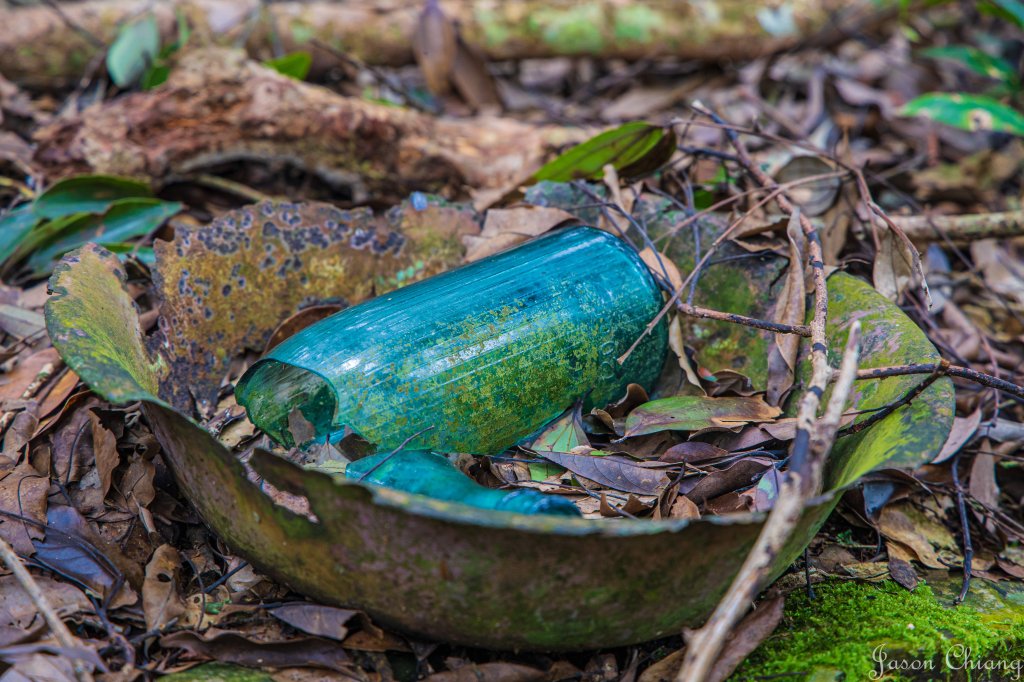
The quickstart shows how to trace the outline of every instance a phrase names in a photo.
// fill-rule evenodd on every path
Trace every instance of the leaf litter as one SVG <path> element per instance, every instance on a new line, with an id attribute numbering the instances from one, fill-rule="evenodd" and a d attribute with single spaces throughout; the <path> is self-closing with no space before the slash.
<path id="1" fill-rule="evenodd" d="M 928 95 L 937 75 L 990 62 L 971 50 L 912 56 L 896 30 L 872 48 L 849 40 L 820 77 L 800 66 L 824 61 L 824 53 L 813 47 L 718 78 L 716 87 L 685 86 L 652 68 L 643 75 L 660 88 L 635 115 L 650 120 L 611 130 L 599 143 L 518 174 L 534 187 L 519 206 L 499 206 L 483 213 L 441 198 L 412 197 L 400 211 L 373 216 L 309 181 L 288 187 L 293 198 L 334 202 L 296 206 L 295 211 L 345 211 L 335 221 L 371 247 L 364 254 L 397 261 L 384 279 L 361 273 L 331 284 L 327 269 L 305 290 L 266 289 L 278 308 L 223 326 L 205 322 L 207 293 L 178 298 L 173 290 L 184 271 L 202 289 L 222 278 L 224 241 L 203 242 L 201 223 L 216 214 L 223 230 L 259 210 L 195 184 L 188 200 L 159 186 L 115 177 L 47 178 L 46 190 L 0 217 L 21 238 L 4 251 L 0 346 L 7 364 L 0 388 L 5 418 L 4 464 L 0 479 L 0 534 L 40 570 L 36 578 L 67 618 L 80 620 L 75 634 L 112 669 L 168 673 L 208 660 L 290 669 L 318 667 L 358 678 L 392 675 L 391 661 L 365 653 L 392 647 L 424 652 L 420 643 L 387 633 L 358 612 L 298 600 L 288 588 L 251 570 L 205 528 L 178 488 L 144 415 L 85 394 L 41 331 L 41 304 L 19 286 L 48 271 L 61 254 L 112 229 L 94 216 L 129 215 L 116 240 L 169 255 L 161 268 L 131 249 L 121 253 L 134 304 L 145 313 L 164 306 L 182 314 L 151 335 L 154 345 L 190 325 L 195 338 L 217 339 L 214 357 L 180 345 L 163 378 L 181 392 L 176 403 L 204 422 L 243 460 L 256 446 L 271 447 L 233 402 L 229 386 L 283 326 L 287 335 L 323 313 L 490 253 L 572 221 L 644 231 L 654 244 L 638 246 L 669 261 L 668 286 L 677 290 L 728 225 L 755 225 L 693 275 L 692 304 L 787 324 L 801 324 L 806 313 L 800 234 L 766 214 L 728 159 L 720 131 L 701 125 L 670 125 L 690 97 L 711 103 L 732 123 L 761 126 L 765 138 L 750 137 L 755 155 L 766 160 L 789 147 L 770 136 L 804 142 L 813 123 L 845 164 L 891 168 L 895 185 L 867 176 L 867 182 L 895 223 L 926 206 L 941 215 L 992 209 L 1022 182 L 1013 143 L 977 131 L 1015 132 L 1017 119 L 982 95 L 951 99 Z M 584 413 L 576 406 L 530 441 L 489 461 L 459 457 L 462 470 L 486 485 L 524 486 L 571 497 L 598 524 L 639 517 L 687 519 L 770 510 L 795 430 L 786 397 L 802 388 L 797 337 L 677 316 L 673 359 L 652 396 L 632 388 L 619 402 Z M 888 491 L 866 525 L 847 501 L 810 545 L 811 572 L 892 578 L 910 588 L 923 568 L 948 569 L 963 561 L 962 535 L 973 534 L 976 575 L 1006 581 L 1024 576 L 1019 515 L 1024 486 L 1014 454 L 1022 437 L 1020 406 L 972 385 L 957 382 L 957 425 L 926 463 L 877 474 Z M 778 172 L 777 181 L 799 184 L 795 199 L 834 246 L 829 263 L 871 280 L 879 293 L 903 303 L 945 356 L 1019 382 L 1021 253 L 1015 240 L 973 240 L 967 251 L 939 241 L 946 265 L 922 263 L 910 241 L 875 217 L 848 210 L 853 179 L 824 154 Z M 494 660 L 443 646 L 416 659 L 435 679 L 565 679 L 615 679 L 644 646 L 559 660 Z M 618 64 L 589 60 L 607 75 L 577 90 L 567 75 L 540 90 L 561 116 L 583 120 L 615 114 L 608 106 L 637 89 Z M 496 106 L 491 74 L 470 73 L 448 52 L 466 47 L 441 21 L 439 30 L 419 25 L 442 45 L 417 48 L 428 86 L 449 79 L 470 110 Z M 10 607 L 5 635 L 12 643 L 47 641 L 17 583 L 4 576 L 0 589 Z M 752 614 L 766 620 L 740 628 L 720 661 L 723 670 L 733 666 L 777 625 L 781 606 L 768 601 Z M 435 238 L 423 224 L 457 225 L 428 251 L 386 253 L 391 232 Z M 0 655 L 22 677 L 60 669 L 58 658 L 44 651 L 28 657 Z M 110 74 L 124 85 L 143 73 L 120 47 Z M 608 178 L 607 165 L 641 185 L 582 185 L 576 180 Z M 888 560 L 874 560 L 874 544 L 850 541 L 874 528 L 884 539 Z M 18 98 L 20 117 L 51 105 L 42 98 Z M 836 88 L 838 101 L 815 101 L 818 77 Z M 263 172 L 242 170 L 243 184 L 274 186 Z M 945 285 L 930 311 L 918 285 Z M 299 260 L 308 246 L 281 243 L 273 247 Z M 972 514 L 963 528 L 956 509 L 960 492 Z M 909 113 L 968 128 L 927 127 Z M 195 222 L 165 222 L 183 208 Z M 985 437 L 1001 427 L 1003 447 Z M 640 679 L 659 679 L 657 662 Z M 851 409 L 843 425 L 865 417 Z M 895 60 L 909 71 L 878 67 Z M 798 183 L 834 171 L 836 178 Z M 396 96 L 379 83 L 376 96 Z"/>

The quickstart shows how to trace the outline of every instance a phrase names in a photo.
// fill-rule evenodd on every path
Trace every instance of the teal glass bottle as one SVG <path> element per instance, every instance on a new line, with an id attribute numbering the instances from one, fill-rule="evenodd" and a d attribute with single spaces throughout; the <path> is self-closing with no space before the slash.
<path id="1" fill-rule="evenodd" d="M 527 437 L 583 396 L 588 405 L 601 405 L 620 396 L 630 381 L 650 388 L 659 375 L 667 350 L 667 327 L 660 323 L 621 365 L 617 360 L 640 336 L 663 304 L 663 296 L 650 272 L 630 245 L 603 231 L 587 227 L 560 229 L 501 253 L 386 294 L 344 310 L 309 327 L 280 344 L 248 370 L 236 385 L 236 397 L 255 424 L 284 446 L 295 445 L 288 419 L 297 408 L 319 437 L 340 437 L 346 426 L 384 452 L 399 448 L 492 455 Z"/>
<path id="2" fill-rule="evenodd" d="M 383 452 L 363 458 L 349 464 L 345 472 L 346 477 L 360 482 L 392 488 L 444 500 L 458 502 L 479 508 L 528 514 L 544 514 L 568 516 L 581 516 L 580 512 L 574 503 L 564 497 L 546 494 L 530 489 L 501 490 L 488 488 L 477 483 L 460 471 L 443 455 L 420 450 L 403 450 L 397 453 Z"/>

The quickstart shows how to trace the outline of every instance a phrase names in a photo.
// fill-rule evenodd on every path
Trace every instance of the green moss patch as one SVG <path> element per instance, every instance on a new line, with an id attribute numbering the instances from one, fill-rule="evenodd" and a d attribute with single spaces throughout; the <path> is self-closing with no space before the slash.
<path id="1" fill-rule="evenodd" d="M 789 595 L 784 619 L 778 630 L 735 673 L 733 680 L 764 678 L 779 675 L 788 679 L 845 680 L 894 679 L 1015 679 L 1024 666 L 1024 586 L 1014 583 L 996 583 L 975 579 L 968 600 L 958 608 L 951 603 L 959 584 L 959 577 L 938 573 L 911 592 L 890 581 L 871 583 L 832 581 L 816 586 L 816 599 L 810 600 L 804 591 Z"/>

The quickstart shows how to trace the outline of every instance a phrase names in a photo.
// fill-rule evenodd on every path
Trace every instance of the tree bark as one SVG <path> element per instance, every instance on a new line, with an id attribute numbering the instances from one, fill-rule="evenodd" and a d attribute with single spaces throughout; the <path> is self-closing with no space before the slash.
<path id="1" fill-rule="evenodd" d="M 750 58 L 790 48 L 802 40 L 834 41 L 841 32 L 855 32 L 884 17 L 893 0 L 792 0 L 784 4 L 766 0 L 650 0 L 440 0 L 443 11 L 459 23 L 462 36 L 488 60 L 576 56 L 635 59 L 665 57 L 712 60 Z M 286 50 L 308 48 L 315 58 L 314 68 L 333 65 L 335 59 L 310 45 L 315 38 L 373 65 L 399 65 L 413 63 L 411 40 L 423 4 L 422 0 L 353 0 L 262 3 L 257 0 L 170 0 L 156 4 L 146 0 L 88 0 L 60 4 L 62 16 L 48 6 L 11 7 L 0 3 L 0 67 L 6 77 L 26 85 L 48 87 L 78 80 L 86 66 L 115 36 L 119 26 L 152 7 L 166 42 L 176 37 L 176 11 L 188 17 L 197 39 L 233 45 L 245 44 L 253 55 L 266 58 L 275 42 Z"/>
<path id="2" fill-rule="evenodd" d="M 291 79 L 247 59 L 242 51 L 212 48 L 185 54 L 164 85 L 151 91 L 129 94 L 88 108 L 76 116 L 57 120 L 36 132 L 35 164 L 49 179 L 88 172 L 133 176 L 156 182 L 232 161 L 287 162 L 315 174 L 330 184 L 350 186 L 353 200 L 399 200 L 413 191 L 431 191 L 500 188 L 528 176 L 556 147 L 580 141 L 588 134 L 584 129 L 535 126 L 499 118 L 450 120 L 339 95 L 331 90 Z"/>

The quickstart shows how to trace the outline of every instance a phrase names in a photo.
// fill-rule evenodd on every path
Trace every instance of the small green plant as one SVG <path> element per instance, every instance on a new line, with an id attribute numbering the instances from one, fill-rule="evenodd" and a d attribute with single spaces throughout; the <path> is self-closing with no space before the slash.
<path id="1" fill-rule="evenodd" d="M 147 13 L 137 20 L 122 27 L 117 37 L 108 50 L 106 61 L 107 69 L 112 81 L 119 87 L 128 88 L 138 83 L 142 89 L 147 90 L 158 86 L 167 80 L 170 70 L 169 58 L 188 42 L 190 35 L 190 30 L 184 14 L 178 11 L 177 15 L 178 35 L 175 41 L 161 47 L 159 30 L 155 15 L 151 13 Z"/>
<path id="2" fill-rule="evenodd" d="M 46 275 L 61 256 L 89 241 L 100 243 L 116 253 L 132 253 L 147 261 L 152 251 L 145 248 L 140 252 L 133 240 L 157 230 L 168 218 L 181 211 L 181 204 L 154 198 L 147 184 L 116 176 L 82 175 L 59 181 L 28 203 L 0 214 L 0 271 L 6 275 L 16 271 L 34 277 Z"/>
<path id="3" fill-rule="evenodd" d="M 966 45 L 952 45 L 926 49 L 919 53 L 925 57 L 951 62 L 994 83 L 982 94 L 932 92 L 922 95 L 908 102 L 900 112 L 907 116 L 923 116 L 943 124 L 966 130 L 984 130 L 1024 136 L 1024 116 L 1019 109 L 1023 95 L 1021 80 L 1014 65 L 1002 58 L 977 47 Z M 1024 3 L 1019 0 L 993 0 L 982 5 L 981 9 L 1024 28 Z"/>
<path id="4" fill-rule="evenodd" d="M 286 76 L 301 81 L 305 79 L 312 65 L 312 57 L 310 53 L 306 51 L 298 51 L 286 54 L 280 57 L 263 62 L 265 65 Z"/>

